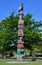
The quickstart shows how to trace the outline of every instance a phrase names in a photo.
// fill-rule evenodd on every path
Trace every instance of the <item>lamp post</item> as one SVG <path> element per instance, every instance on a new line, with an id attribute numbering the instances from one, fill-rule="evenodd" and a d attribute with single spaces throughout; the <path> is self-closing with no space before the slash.
<path id="1" fill-rule="evenodd" d="M 24 35 L 23 28 L 24 30 L 24 26 L 23 13 L 23 4 L 21 4 L 18 11 L 18 15 L 19 19 L 18 22 L 18 37 L 17 50 L 17 61 L 23 61 L 22 56 L 22 55 L 24 52 L 24 47 L 23 43 L 24 43 L 23 39 Z"/>

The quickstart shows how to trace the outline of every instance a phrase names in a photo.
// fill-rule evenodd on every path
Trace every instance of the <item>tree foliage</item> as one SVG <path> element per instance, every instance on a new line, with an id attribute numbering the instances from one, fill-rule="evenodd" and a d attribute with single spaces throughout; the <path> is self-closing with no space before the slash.
<path id="1" fill-rule="evenodd" d="M 15 17 L 14 12 L 12 12 L 9 17 L 7 17 L 3 20 L 0 22 L 0 51 L 1 49 L 8 50 L 9 50 L 13 48 L 15 51 L 16 49 L 16 48 L 18 37 L 18 16 L 16 15 Z M 26 49 L 32 50 L 33 48 L 38 47 L 38 44 L 40 46 L 38 42 L 41 42 L 42 42 L 42 41 L 39 34 L 38 35 L 39 31 L 39 27 L 42 25 L 41 21 L 36 21 L 33 19 L 31 14 L 27 14 L 27 15 L 23 17 L 24 21 L 24 44 L 25 48 L 28 48 Z M 10 47 L 13 46 L 12 48 Z M 42 44 L 42 43 L 39 43 L 41 44 Z"/>

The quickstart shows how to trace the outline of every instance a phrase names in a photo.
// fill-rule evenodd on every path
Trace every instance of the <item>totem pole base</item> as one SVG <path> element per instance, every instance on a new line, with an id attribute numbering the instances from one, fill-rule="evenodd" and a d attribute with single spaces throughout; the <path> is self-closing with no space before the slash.
<path id="1" fill-rule="evenodd" d="M 24 61 L 22 57 L 22 55 L 17 55 L 17 61 L 19 62 L 23 62 Z"/>

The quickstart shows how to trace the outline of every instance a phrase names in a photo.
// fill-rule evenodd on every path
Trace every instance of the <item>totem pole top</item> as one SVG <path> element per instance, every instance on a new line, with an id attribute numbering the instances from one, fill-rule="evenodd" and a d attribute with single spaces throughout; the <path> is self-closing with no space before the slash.
<path id="1" fill-rule="evenodd" d="M 21 12 L 19 11 L 23 11 L 23 4 L 21 4 L 18 11 Z"/>

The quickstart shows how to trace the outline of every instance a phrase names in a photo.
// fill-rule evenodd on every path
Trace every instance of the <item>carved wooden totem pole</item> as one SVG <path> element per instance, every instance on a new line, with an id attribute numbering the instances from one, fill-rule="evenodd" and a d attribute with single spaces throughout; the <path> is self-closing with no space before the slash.
<path id="1" fill-rule="evenodd" d="M 23 46 L 24 40 L 23 42 L 24 33 L 23 28 L 24 30 L 24 26 L 23 13 L 23 4 L 21 4 L 18 11 L 18 18 L 19 16 L 18 24 L 18 37 L 17 50 L 17 61 L 23 61 L 22 56 L 24 52 L 24 44 Z"/>

